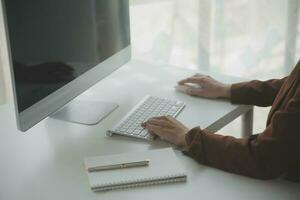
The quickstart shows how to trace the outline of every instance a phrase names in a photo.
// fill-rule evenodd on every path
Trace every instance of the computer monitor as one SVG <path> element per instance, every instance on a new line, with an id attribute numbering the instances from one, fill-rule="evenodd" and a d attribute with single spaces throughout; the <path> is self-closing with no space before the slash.
<path id="1" fill-rule="evenodd" d="M 26 131 L 40 121 L 53 113 L 58 118 L 90 124 L 95 123 L 116 108 L 115 103 L 72 103 L 66 104 L 96 83 L 130 60 L 131 56 L 129 18 L 129 0 L 31 0 L 27 1 L 17 0 L 2 0 L 2 4 L 5 21 L 6 33 L 8 44 L 11 71 L 18 128 L 22 131 Z M 78 119 L 75 117 L 83 117 Z"/>

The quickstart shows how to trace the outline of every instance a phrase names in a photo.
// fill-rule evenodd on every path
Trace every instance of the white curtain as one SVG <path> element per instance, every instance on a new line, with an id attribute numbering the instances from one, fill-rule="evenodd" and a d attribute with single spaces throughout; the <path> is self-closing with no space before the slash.
<path id="1" fill-rule="evenodd" d="M 253 78 L 264 79 L 272 77 L 280 77 L 286 75 L 293 67 L 300 57 L 299 0 L 183 0 L 131 0 L 131 22 L 133 58 L 173 65 L 181 67 L 197 68 L 216 71 L 228 74 L 236 75 L 248 78 Z"/>

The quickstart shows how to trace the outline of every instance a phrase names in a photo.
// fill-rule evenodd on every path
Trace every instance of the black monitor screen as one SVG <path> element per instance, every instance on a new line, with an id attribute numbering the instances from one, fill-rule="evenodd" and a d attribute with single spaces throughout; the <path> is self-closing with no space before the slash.
<path id="1" fill-rule="evenodd" d="M 19 113 L 23 111 L 50 94 L 124 48 L 130 44 L 129 23 L 129 9 L 128 0 L 23 0 L 5 0 L 7 21 L 14 72 L 15 83 Z"/>

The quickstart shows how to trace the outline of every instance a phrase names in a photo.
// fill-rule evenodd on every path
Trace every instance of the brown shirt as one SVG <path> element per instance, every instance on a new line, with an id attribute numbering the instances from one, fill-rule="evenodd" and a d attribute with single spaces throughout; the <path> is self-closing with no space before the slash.
<path id="1" fill-rule="evenodd" d="M 197 127 L 190 130 L 186 136 L 188 147 L 185 153 L 203 164 L 234 173 L 262 179 L 269 179 L 284 175 L 289 179 L 300 182 L 300 61 L 289 76 L 282 79 L 274 79 L 266 81 L 253 81 L 233 84 L 231 90 L 231 102 L 235 104 L 245 104 L 261 106 L 272 106 L 271 110 L 268 117 L 266 128 L 262 133 L 251 136 L 245 139 L 240 139 L 229 136 L 224 136 L 210 133 Z"/>

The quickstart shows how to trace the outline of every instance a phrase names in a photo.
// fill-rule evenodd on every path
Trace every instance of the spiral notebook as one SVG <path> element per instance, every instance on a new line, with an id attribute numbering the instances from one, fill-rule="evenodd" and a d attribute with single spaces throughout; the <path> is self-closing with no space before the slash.
<path id="1" fill-rule="evenodd" d="M 113 155 L 84 158 L 86 159 L 84 161 L 86 169 L 97 166 L 120 163 L 129 162 L 133 162 L 137 160 L 149 160 L 149 166 L 144 166 L 120 169 L 106 170 L 94 172 L 87 172 L 90 185 L 92 191 L 101 191 L 119 189 L 142 186 L 175 182 L 179 182 L 186 181 L 187 177 L 186 173 L 178 159 L 175 154 L 171 148 L 163 148 L 165 149 L 151 150 L 143 152 L 136 152 Z"/>

